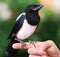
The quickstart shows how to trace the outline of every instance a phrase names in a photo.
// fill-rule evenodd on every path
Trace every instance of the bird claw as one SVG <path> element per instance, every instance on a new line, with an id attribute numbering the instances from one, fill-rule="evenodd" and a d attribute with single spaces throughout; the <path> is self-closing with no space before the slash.
<path id="1" fill-rule="evenodd" d="M 26 46 L 25 42 L 21 41 L 19 42 L 23 45 L 21 46 L 24 50 L 25 45 Z"/>
<path id="2" fill-rule="evenodd" d="M 26 45 L 25 42 L 24 42 L 21 40 L 16 38 L 14 39 L 18 41 L 22 44 L 21 48 L 22 46 L 23 50 Z M 36 49 L 36 47 L 35 43 L 37 42 L 28 40 L 29 43 L 32 44 Z"/>
<path id="3" fill-rule="evenodd" d="M 31 44 L 36 48 L 35 42 L 36 43 L 35 41 L 30 41 L 29 39 L 29 43 Z"/>
<path id="4" fill-rule="evenodd" d="M 25 42 L 24 42 L 21 40 L 16 38 L 14 39 L 18 41 L 22 44 L 21 48 L 22 46 L 23 50 L 26 45 Z"/>

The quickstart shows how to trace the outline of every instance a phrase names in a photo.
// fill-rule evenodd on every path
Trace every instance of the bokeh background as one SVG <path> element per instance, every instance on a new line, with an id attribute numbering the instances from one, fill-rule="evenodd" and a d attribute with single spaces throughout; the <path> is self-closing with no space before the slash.
<path id="1" fill-rule="evenodd" d="M 35 41 L 33 40 L 37 41 L 41 41 L 52 40 L 55 42 L 59 49 L 60 49 L 60 0 L 0 0 L 0 57 L 5 57 L 5 51 L 6 47 L 8 44 L 8 39 L 7 39 L 9 34 L 11 30 L 18 15 L 30 4 L 41 4 L 45 6 L 39 11 L 39 14 L 41 18 L 40 24 L 38 28 L 35 33 L 31 36 L 30 35 L 29 40 Z M 28 54 L 26 50 L 20 50 L 17 56 L 15 57 L 28 57 Z"/>

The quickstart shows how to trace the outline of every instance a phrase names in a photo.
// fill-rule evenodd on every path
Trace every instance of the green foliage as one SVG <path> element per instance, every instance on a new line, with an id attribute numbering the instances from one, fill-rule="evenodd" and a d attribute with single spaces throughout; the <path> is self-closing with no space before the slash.
<path id="1" fill-rule="evenodd" d="M 9 34 L 9 32 L 11 29 L 13 22 L 13 20 L 11 20 L 4 22 L 0 22 L 0 49 L 1 53 L 0 51 L 0 56 L 3 57 L 4 53 L 5 53 L 5 49 L 8 43 L 7 38 Z"/>

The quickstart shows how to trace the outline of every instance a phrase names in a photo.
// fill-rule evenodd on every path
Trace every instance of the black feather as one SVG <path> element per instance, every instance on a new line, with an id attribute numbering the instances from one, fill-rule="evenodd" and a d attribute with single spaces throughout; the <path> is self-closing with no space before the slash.
<path id="1" fill-rule="evenodd" d="M 39 24 L 40 20 L 40 16 L 38 14 L 34 14 L 33 12 L 33 14 L 29 13 L 26 13 L 26 18 L 29 24 L 35 26 Z"/>
<path id="2" fill-rule="evenodd" d="M 25 15 L 22 15 L 15 23 L 15 24 L 8 38 L 9 39 L 14 38 L 12 37 L 16 36 L 16 34 L 22 26 L 25 18 Z"/>
<path id="3" fill-rule="evenodd" d="M 6 56 L 7 57 L 15 57 L 15 56 L 18 52 L 19 50 L 11 48 L 13 47 L 11 46 L 15 43 L 19 43 L 20 42 L 14 39 L 16 37 L 14 37 L 10 40 L 5 52 Z"/>

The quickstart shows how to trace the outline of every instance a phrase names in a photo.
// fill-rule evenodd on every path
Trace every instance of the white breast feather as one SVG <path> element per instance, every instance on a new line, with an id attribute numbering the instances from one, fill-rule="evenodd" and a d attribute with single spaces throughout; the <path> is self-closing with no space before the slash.
<path id="1" fill-rule="evenodd" d="M 29 37 L 35 30 L 37 26 L 35 26 L 29 25 L 27 21 L 25 20 L 27 19 L 25 19 L 22 27 L 19 31 L 16 36 L 18 37 L 16 38 L 23 40 Z"/>

